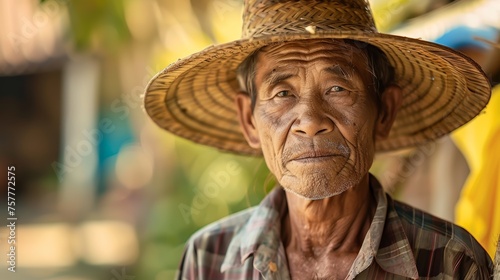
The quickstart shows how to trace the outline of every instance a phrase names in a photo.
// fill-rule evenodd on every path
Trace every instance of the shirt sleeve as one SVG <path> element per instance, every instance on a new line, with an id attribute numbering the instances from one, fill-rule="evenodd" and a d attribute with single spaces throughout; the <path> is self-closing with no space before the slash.
<path id="1" fill-rule="evenodd" d="M 485 264 L 486 265 L 480 265 L 476 263 L 473 263 L 470 267 L 467 273 L 464 278 L 465 279 L 470 280 L 474 280 L 478 279 L 481 280 L 485 280 L 492 279 L 493 275 L 493 271 L 491 267 Z"/>
<path id="2" fill-rule="evenodd" d="M 201 279 L 198 274 L 197 252 L 193 242 L 190 240 L 187 244 L 180 264 L 177 273 L 176 279 L 180 280 L 195 279 Z"/>

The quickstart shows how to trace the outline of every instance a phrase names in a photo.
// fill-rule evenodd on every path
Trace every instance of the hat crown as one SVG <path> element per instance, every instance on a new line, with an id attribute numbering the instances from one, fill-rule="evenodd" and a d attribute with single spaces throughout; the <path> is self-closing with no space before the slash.
<path id="1" fill-rule="evenodd" d="M 271 35 L 294 34 L 304 34 L 320 32 L 364 32 L 373 33 L 377 32 L 369 5 L 368 0 L 246 0 L 243 15 L 243 24 L 242 37 L 248 39 Z"/>

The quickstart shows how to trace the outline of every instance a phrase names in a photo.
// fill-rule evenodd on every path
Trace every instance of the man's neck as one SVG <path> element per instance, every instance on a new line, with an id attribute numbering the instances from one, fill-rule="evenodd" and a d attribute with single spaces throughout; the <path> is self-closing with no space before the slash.
<path id="1" fill-rule="evenodd" d="M 330 254 L 357 254 L 368 230 L 376 208 L 376 203 L 369 186 L 369 175 L 367 174 L 359 184 L 341 194 L 321 200 L 308 200 L 287 191 L 288 214 L 283 221 L 282 233 L 284 244 L 288 252 L 296 252 L 312 258 L 321 258 Z"/>

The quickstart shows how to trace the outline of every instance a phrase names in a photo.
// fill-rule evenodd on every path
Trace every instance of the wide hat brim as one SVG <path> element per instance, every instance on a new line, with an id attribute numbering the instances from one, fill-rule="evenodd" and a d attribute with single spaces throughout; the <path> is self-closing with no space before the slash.
<path id="1" fill-rule="evenodd" d="M 157 125 L 181 137 L 225 151 L 246 155 L 260 155 L 262 151 L 251 148 L 247 143 L 239 127 L 234 98 L 239 89 L 236 77 L 236 69 L 241 62 L 254 51 L 269 44 L 299 40 L 318 39 L 347 39 L 359 41 L 359 47 L 363 47 L 365 43 L 376 46 L 384 52 L 395 69 L 396 78 L 395 83 L 402 88 L 404 98 L 401 108 L 388 138 L 376 142 L 376 150 L 380 152 L 415 146 L 439 138 L 466 123 L 480 113 L 490 99 L 491 87 L 485 74 L 473 60 L 464 55 L 449 48 L 430 42 L 387 34 L 355 31 L 351 32 L 344 31 L 265 36 L 253 39 L 243 39 L 221 45 L 213 46 L 173 63 L 155 76 L 147 86 L 144 98 L 144 105 L 147 113 Z"/>

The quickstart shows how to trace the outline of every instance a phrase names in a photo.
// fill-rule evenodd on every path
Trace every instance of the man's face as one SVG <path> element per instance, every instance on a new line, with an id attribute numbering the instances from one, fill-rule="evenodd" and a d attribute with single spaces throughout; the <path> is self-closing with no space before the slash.
<path id="1" fill-rule="evenodd" d="M 310 41 L 289 43 L 267 47 L 259 53 L 256 67 L 255 84 L 257 91 L 257 99 L 250 123 L 250 145 L 256 148 L 261 148 L 268 167 L 285 189 L 309 199 L 320 199 L 339 194 L 359 183 L 371 166 L 374 154 L 377 129 L 378 112 L 372 87 L 372 79 L 365 54 L 360 50 L 341 41 Z"/>

